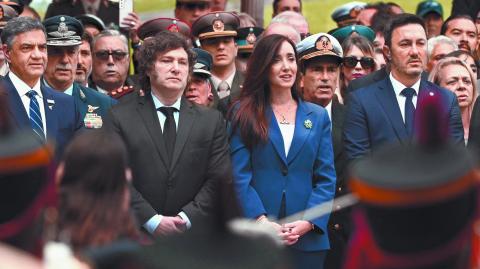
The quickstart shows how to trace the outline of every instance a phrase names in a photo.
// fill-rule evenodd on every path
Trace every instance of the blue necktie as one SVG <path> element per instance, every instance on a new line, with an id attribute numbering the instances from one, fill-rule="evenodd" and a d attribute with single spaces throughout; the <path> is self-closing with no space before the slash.
<path id="1" fill-rule="evenodd" d="M 400 94 L 406 97 L 405 108 L 405 126 L 409 137 L 413 137 L 414 121 L 415 107 L 413 103 L 413 96 L 417 94 L 416 93 L 414 89 L 410 88 L 405 88 Z"/>
<path id="2" fill-rule="evenodd" d="M 45 136 L 43 128 L 43 123 L 38 102 L 36 98 L 37 94 L 34 90 L 30 90 L 26 95 L 30 98 L 29 115 L 30 122 L 33 130 L 43 141 L 45 138 Z"/>

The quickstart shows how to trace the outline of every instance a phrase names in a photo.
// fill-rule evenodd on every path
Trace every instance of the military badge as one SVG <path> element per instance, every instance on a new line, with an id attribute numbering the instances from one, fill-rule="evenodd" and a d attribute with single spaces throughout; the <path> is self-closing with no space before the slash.
<path id="1" fill-rule="evenodd" d="M 250 28 L 250 32 L 247 36 L 246 41 L 250 44 L 255 44 L 255 43 L 257 39 L 257 38 L 253 32 L 253 28 Z"/>
<path id="2" fill-rule="evenodd" d="M 224 23 L 221 19 L 217 19 L 213 21 L 213 25 L 212 25 L 214 32 L 220 32 L 224 31 Z"/>
<path id="3" fill-rule="evenodd" d="M 327 36 L 321 36 L 317 41 L 315 45 L 317 50 L 322 51 L 333 51 L 333 46 L 330 40 Z"/>
<path id="4" fill-rule="evenodd" d="M 177 26 L 177 21 L 175 20 L 173 20 L 171 26 L 170 24 L 167 28 L 168 31 L 173 32 L 177 32 L 178 34 L 179 30 L 178 25 Z"/>
<path id="5" fill-rule="evenodd" d="M 88 113 L 92 113 L 97 109 L 100 107 L 96 107 L 89 105 L 88 104 L 87 109 Z"/>

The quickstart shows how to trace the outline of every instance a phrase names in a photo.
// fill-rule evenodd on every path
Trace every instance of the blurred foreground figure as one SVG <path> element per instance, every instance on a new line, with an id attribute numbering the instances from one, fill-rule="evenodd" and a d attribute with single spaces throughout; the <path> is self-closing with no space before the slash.
<path id="1" fill-rule="evenodd" d="M 441 94 L 425 94 L 416 118 L 418 143 L 390 146 L 376 152 L 371 156 L 356 163 L 352 169 L 351 190 L 359 197 L 360 205 L 355 210 L 354 218 L 356 230 L 350 243 L 350 247 L 345 266 L 346 269 L 388 269 L 392 268 L 413 269 L 438 269 L 442 268 L 457 269 L 476 268 L 475 249 L 473 242 L 478 242 L 478 237 L 474 233 L 474 226 L 477 208 L 478 174 L 475 170 L 476 163 L 472 155 L 463 146 L 448 143 L 448 125 L 442 118 Z"/>
<path id="2" fill-rule="evenodd" d="M 52 151 L 30 130 L 19 131 L 11 126 L 12 122 L 9 117 L 5 92 L 0 88 L 0 241 L 40 257 L 43 246 L 43 216 L 46 209 L 55 206 L 55 196 L 54 183 L 49 174 L 49 165 L 52 158 Z"/>
<path id="3" fill-rule="evenodd" d="M 57 172 L 57 179 L 60 183 L 59 226 L 60 235 L 66 237 L 68 241 L 76 251 L 89 247 L 109 244 L 120 239 L 134 239 L 137 234 L 129 204 L 130 198 L 128 181 L 131 181 L 131 171 L 127 167 L 127 156 L 126 149 L 118 135 L 98 130 L 86 132 L 75 138 L 66 150 L 64 159 Z"/>

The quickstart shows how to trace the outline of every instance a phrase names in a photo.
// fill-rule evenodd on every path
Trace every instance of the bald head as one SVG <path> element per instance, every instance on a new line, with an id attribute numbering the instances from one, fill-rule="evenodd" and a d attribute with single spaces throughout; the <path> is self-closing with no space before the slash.
<path id="1" fill-rule="evenodd" d="M 290 25 L 285 23 L 281 23 L 277 22 L 278 23 L 271 23 L 264 32 L 262 36 L 266 36 L 274 34 L 279 34 L 287 37 L 292 40 L 295 44 L 299 43 L 301 41 L 301 37 L 299 33 L 294 27 Z"/>
<path id="2" fill-rule="evenodd" d="M 292 11 L 286 11 L 277 15 L 272 19 L 271 23 L 285 23 L 290 25 L 294 27 L 301 36 L 306 37 L 309 32 L 309 26 L 307 21 L 303 15 L 299 13 Z"/>

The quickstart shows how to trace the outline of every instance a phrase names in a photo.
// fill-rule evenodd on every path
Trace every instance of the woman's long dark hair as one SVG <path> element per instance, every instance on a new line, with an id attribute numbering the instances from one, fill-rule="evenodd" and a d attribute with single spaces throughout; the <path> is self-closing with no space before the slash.
<path id="1" fill-rule="evenodd" d="M 103 130 L 93 130 L 82 134 L 74 139 L 67 149 L 64 156 L 64 174 L 61 179 L 60 192 L 59 225 L 59 230 L 67 233 L 70 238 L 70 242 L 76 251 L 89 246 L 99 246 L 107 244 L 120 238 L 135 237 L 137 232 L 135 227 L 133 218 L 129 210 L 125 208 L 126 198 L 128 194 L 128 184 L 125 173 L 127 165 L 127 153 L 124 145 L 119 136 L 114 133 L 108 133 Z"/>
<path id="2" fill-rule="evenodd" d="M 289 38 L 281 35 L 274 34 L 261 38 L 256 45 L 247 65 L 246 77 L 243 85 L 243 89 L 237 102 L 232 107 L 228 115 L 232 125 L 232 133 L 240 129 L 240 135 L 244 144 L 250 149 L 259 143 L 267 140 L 268 136 L 268 121 L 266 113 L 266 109 L 270 100 L 269 73 L 274 60 L 278 53 L 282 44 L 287 41 L 293 48 L 296 55 L 295 45 Z M 292 88 L 292 96 L 296 99 L 298 95 L 297 92 L 297 84 L 299 80 L 299 72 L 297 72 L 295 84 Z"/>

